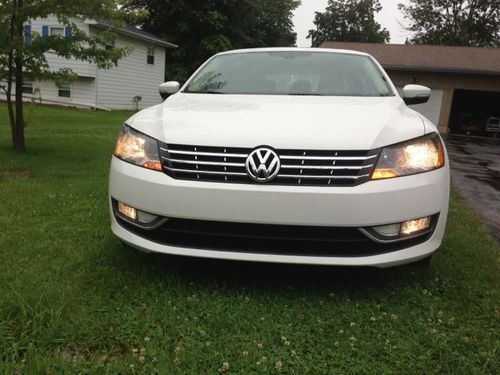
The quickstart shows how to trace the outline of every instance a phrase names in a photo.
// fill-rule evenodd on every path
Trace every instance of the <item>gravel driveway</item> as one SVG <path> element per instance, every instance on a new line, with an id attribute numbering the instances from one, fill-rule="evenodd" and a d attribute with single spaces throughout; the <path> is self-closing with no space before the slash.
<path id="1" fill-rule="evenodd" d="M 461 195 L 466 201 L 484 220 L 494 238 L 500 243 L 500 139 L 475 138 L 459 136 L 447 135 L 445 138 L 451 163 L 451 178 L 453 186 L 458 189 Z"/>

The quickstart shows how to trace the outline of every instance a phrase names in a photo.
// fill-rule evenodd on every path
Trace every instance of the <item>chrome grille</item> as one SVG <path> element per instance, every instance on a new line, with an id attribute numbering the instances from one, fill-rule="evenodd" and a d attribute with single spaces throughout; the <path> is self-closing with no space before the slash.
<path id="1" fill-rule="evenodd" d="M 282 168 L 276 178 L 264 184 L 287 185 L 327 185 L 353 186 L 368 181 L 376 163 L 379 154 L 378 150 L 362 151 L 290 150 L 283 149 L 276 151 L 280 158 Z M 168 175 L 177 179 L 237 183 L 257 183 L 246 174 L 245 160 L 253 149 L 248 148 L 218 147 L 171 144 L 160 143 L 160 154 L 164 171 Z"/>

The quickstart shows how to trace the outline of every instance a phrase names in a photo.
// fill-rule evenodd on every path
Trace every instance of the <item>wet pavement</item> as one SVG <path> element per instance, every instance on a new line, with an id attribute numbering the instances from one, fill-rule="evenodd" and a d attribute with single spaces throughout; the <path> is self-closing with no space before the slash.
<path id="1" fill-rule="evenodd" d="M 486 138 L 481 138 L 447 135 L 445 138 L 450 159 L 451 171 L 451 180 L 453 185 L 465 200 L 484 220 L 494 238 L 500 243 L 500 139 Z"/>

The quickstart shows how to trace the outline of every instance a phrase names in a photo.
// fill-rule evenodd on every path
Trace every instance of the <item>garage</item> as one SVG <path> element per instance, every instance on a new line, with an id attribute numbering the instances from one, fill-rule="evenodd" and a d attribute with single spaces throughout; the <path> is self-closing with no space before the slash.
<path id="1" fill-rule="evenodd" d="M 324 42 L 322 47 L 326 48 L 355 50 L 367 53 L 376 58 L 389 75 L 399 91 L 407 84 L 420 84 L 432 89 L 431 97 L 428 103 L 411 106 L 411 108 L 421 113 L 435 124 L 441 133 L 450 133 L 484 137 L 500 137 L 500 101 L 500 48 L 487 48 L 452 46 L 380 44 L 376 43 Z"/>
<path id="2" fill-rule="evenodd" d="M 449 126 L 450 133 L 457 134 L 462 134 L 479 136 L 494 137 L 500 136 L 500 92 L 493 92 L 469 90 L 455 90 L 452 103 Z"/>
<path id="3" fill-rule="evenodd" d="M 440 121 L 439 120 L 441 109 L 444 90 L 440 88 L 432 88 L 431 96 L 428 102 L 423 104 L 416 105 L 412 108 L 414 109 L 436 124 Z M 401 96 L 403 91 L 402 87 L 397 87 L 398 91 Z"/>

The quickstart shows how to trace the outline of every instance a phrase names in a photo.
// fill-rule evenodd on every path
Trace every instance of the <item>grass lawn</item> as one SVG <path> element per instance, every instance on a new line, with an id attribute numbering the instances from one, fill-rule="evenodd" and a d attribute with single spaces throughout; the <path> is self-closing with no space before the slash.
<path id="1" fill-rule="evenodd" d="M 0 373 L 191 373 L 346 373 L 495 373 L 499 368 L 499 247 L 487 234 L 480 219 L 466 207 L 457 195 L 453 194 L 446 239 L 427 270 L 410 266 L 381 270 L 273 265 L 200 260 L 143 254 L 124 247 L 110 232 L 107 203 L 108 166 L 115 136 L 129 112 L 95 112 L 27 106 L 27 153 L 16 155 L 10 148 L 10 132 L 4 103 L 0 108 Z"/>

